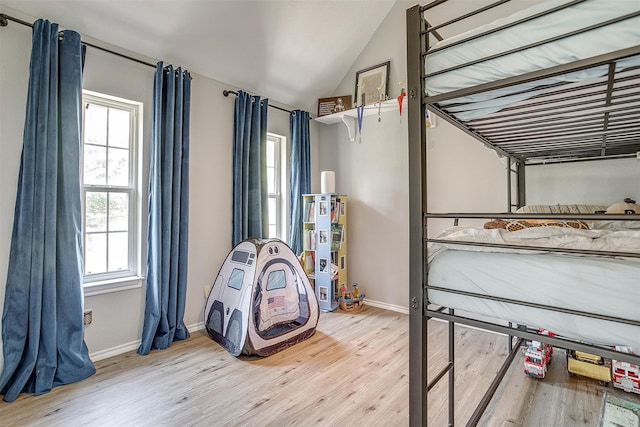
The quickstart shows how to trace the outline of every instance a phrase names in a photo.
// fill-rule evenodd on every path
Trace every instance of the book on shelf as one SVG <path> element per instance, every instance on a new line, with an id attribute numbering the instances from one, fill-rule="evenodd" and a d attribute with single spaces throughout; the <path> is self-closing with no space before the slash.
<path id="1" fill-rule="evenodd" d="M 315 272 L 315 252 L 310 252 L 309 254 L 304 257 L 305 264 L 304 268 L 308 275 L 313 275 Z"/>
<path id="2" fill-rule="evenodd" d="M 340 212 L 340 202 L 341 204 L 340 198 L 336 198 L 332 201 L 331 208 L 331 222 L 333 223 L 337 223 L 339 222 Z"/>
<path id="3" fill-rule="evenodd" d="M 308 230 L 304 230 L 303 239 L 303 249 L 309 251 L 315 251 L 316 249 L 316 233 L 314 229 L 310 229 Z"/>
<path id="4" fill-rule="evenodd" d="M 307 222 L 315 222 L 315 201 L 311 200 L 307 200 L 305 204 L 304 217 L 304 221 Z"/>

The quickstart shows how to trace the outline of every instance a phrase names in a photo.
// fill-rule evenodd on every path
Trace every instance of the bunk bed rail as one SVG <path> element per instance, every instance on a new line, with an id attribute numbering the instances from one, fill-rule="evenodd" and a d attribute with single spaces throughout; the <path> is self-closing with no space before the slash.
<path id="1" fill-rule="evenodd" d="M 599 0 L 570 0 L 552 3 L 551 7 L 533 10 L 525 16 L 518 14 L 451 40 L 452 28 L 489 11 L 506 17 L 512 12 L 498 12 L 512 7 L 509 0 L 501 0 L 462 11 L 459 16 L 435 22 L 437 16 L 447 16 L 435 12 L 450 0 L 434 0 L 423 6 L 417 5 L 407 10 L 407 85 L 408 101 L 410 272 L 410 365 L 410 425 L 428 425 L 427 395 L 437 381 L 449 377 L 449 426 L 454 422 L 454 358 L 453 327 L 457 323 L 508 335 L 509 356 L 468 422 L 472 426 L 478 422 L 512 361 L 522 340 L 541 340 L 558 347 L 591 353 L 640 365 L 640 356 L 620 352 L 604 345 L 595 345 L 565 337 L 541 337 L 538 331 L 516 326 L 488 322 L 458 315 L 451 307 L 431 305 L 428 296 L 429 291 L 456 292 L 428 283 L 430 245 L 485 245 L 474 242 L 453 242 L 428 236 L 429 219 L 467 219 L 524 218 L 519 213 L 430 213 L 427 197 L 426 116 L 434 113 L 508 159 L 508 207 L 518 207 L 524 205 L 524 166 L 540 164 L 640 157 L 640 30 L 640 6 L 636 5 L 616 16 L 584 23 L 582 27 L 568 29 L 562 34 L 552 34 L 536 41 L 523 41 L 518 48 L 506 47 L 503 52 L 482 54 L 461 64 L 445 64 L 434 68 L 432 58 L 452 51 L 511 30 L 573 12 L 577 8 L 590 7 Z M 449 73 L 466 72 L 471 67 L 516 55 L 602 30 L 613 34 L 617 24 L 634 29 L 637 39 L 610 42 L 618 49 L 609 49 L 562 62 L 485 80 L 481 79 L 445 90 L 435 85 L 438 78 L 448 80 Z M 431 317 L 449 322 L 449 362 L 431 381 L 427 382 L 427 324 Z M 509 245 L 510 249 L 547 251 L 598 257 L 640 258 L 638 252 L 621 250 L 617 252 Z M 622 221 L 639 219 L 621 215 L 551 215 L 526 213 L 527 219 L 600 220 Z M 624 324 L 632 328 L 640 328 L 640 321 L 570 309 L 567 314 Z M 560 312 L 564 308 L 546 306 L 525 300 L 497 297 L 505 302 Z M 487 299 L 486 295 L 463 291 L 466 297 Z M 511 204 L 512 187 L 518 190 L 517 204 Z M 488 97 L 479 109 L 478 96 Z M 515 186 L 511 181 L 512 171 L 516 179 Z M 486 244 L 495 248 L 503 248 L 498 244 Z"/>

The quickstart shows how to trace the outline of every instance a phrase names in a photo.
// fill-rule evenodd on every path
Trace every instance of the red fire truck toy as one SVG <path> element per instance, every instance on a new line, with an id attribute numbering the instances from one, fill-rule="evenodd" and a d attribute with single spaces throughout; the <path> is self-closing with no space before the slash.
<path id="1" fill-rule="evenodd" d="M 612 364 L 613 386 L 621 389 L 625 391 L 640 394 L 640 366 L 626 362 L 620 361 L 613 359 Z M 616 350 L 622 352 L 634 354 L 631 348 L 627 347 L 618 347 L 617 345 Z"/>
<path id="2" fill-rule="evenodd" d="M 537 341 L 532 341 L 525 353 L 524 366 L 524 373 L 537 378 L 545 378 L 547 371 L 547 365 L 551 362 L 551 358 L 553 353 L 553 348 L 551 345 Z"/>

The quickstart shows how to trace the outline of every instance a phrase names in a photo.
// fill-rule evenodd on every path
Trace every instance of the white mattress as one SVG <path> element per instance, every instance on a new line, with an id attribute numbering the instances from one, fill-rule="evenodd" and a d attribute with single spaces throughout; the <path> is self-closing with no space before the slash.
<path id="1" fill-rule="evenodd" d="M 640 321 L 640 261 L 606 258 L 582 257 L 545 253 L 523 254 L 442 250 L 430 262 L 428 280 L 430 285 L 517 300 Z M 640 327 L 622 323 L 583 317 L 575 315 L 443 292 L 429 289 L 428 294 L 429 303 L 500 319 L 535 328 L 544 328 L 563 336 L 599 345 L 625 345 L 640 349 Z"/>
<path id="2" fill-rule="evenodd" d="M 426 95 L 436 95 L 559 65 L 639 45 L 640 41 L 640 17 L 635 17 L 601 28 L 505 56 L 427 78 Z M 589 0 L 519 25 L 428 55 L 424 65 L 427 74 L 556 36 L 640 10 L 640 2 L 636 0 Z M 444 106 L 452 103 L 484 101 L 479 107 L 460 111 L 454 115 L 462 120 L 468 120 L 498 111 L 506 105 L 523 100 L 540 92 L 496 99 L 517 90 L 529 89 L 554 82 L 578 82 L 604 76 L 608 70 L 605 66 L 538 81 L 439 103 Z M 553 0 L 545 2 L 479 28 L 439 42 L 434 47 L 444 46 L 462 38 L 517 20 L 568 2 L 568 0 Z M 640 58 L 635 57 L 620 61 L 617 65 L 617 72 L 640 64 Z"/>

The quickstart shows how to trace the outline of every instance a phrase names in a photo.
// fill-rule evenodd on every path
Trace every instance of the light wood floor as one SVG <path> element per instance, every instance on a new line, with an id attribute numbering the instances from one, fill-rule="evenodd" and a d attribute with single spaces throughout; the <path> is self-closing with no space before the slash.
<path id="1" fill-rule="evenodd" d="M 308 340 L 267 358 L 233 357 L 202 332 L 196 332 L 186 341 L 174 343 L 171 348 L 142 357 L 132 352 L 96 362 L 97 373 L 85 381 L 53 389 L 50 393 L 36 397 L 24 394 L 11 404 L 0 402 L 0 425 L 5 426 L 322 426 L 408 426 L 408 316 L 364 305 L 363 311 L 355 313 L 336 312 L 322 313 L 316 334 Z M 493 400 L 481 425 L 500 426 L 596 425 L 604 388 L 592 380 L 569 378 L 563 370 L 564 360 L 558 356 L 544 382 L 527 377 L 521 371 L 521 361 L 515 361 L 508 379 L 497 392 L 504 397 Z M 473 410 L 498 367 L 506 350 L 506 337 L 460 327 L 456 331 L 457 346 L 456 425 L 463 425 Z M 429 357 L 434 373 L 439 369 L 434 366 L 446 359 L 446 325 L 430 320 Z M 429 425 L 437 426 L 446 425 L 445 382 L 429 400 Z"/>

